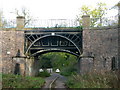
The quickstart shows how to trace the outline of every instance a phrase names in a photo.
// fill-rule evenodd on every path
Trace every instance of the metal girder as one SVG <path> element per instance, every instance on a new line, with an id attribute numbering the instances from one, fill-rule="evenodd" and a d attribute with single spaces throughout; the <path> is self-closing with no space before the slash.
<path id="1" fill-rule="evenodd" d="M 50 52 L 63 52 L 70 53 L 71 54 L 79 57 L 79 54 L 77 54 L 68 50 L 62 49 L 44 49 L 46 50 L 42 50 L 35 52 L 37 53 L 35 53 L 30 56 L 38 56 L 38 55 Z"/>
<path id="2" fill-rule="evenodd" d="M 58 32 L 57 30 L 55 31 L 56 30 L 49 32 L 51 31 L 39 31 L 41 30 L 36 31 L 32 30 L 33 31 L 25 31 L 25 41 L 26 41 L 25 43 L 31 42 L 29 44 L 25 45 L 25 54 L 28 54 L 26 53 L 31 52 L 31 54 L 33 54 L 32 52 L 36 53 L 37 52 L 42 50 L 42 48 L 45 52 L 47 50 L 56 51 L 51 49 L 53 49 L 56 48 L 58 52 L 59 50 L 60 52 L 60 48 L 63 52 L 65 51 L 69 53 L 70 52 L 75 54 L 78 55 L 82 53 L 82 31 L 70 31 L 66 32 L 68 31 L 62 31 L 61 33 L 60 29 Z M 46 44 L 46 45 L 43 44 L 47 43 Z M 79 53 L 76 53 L 77 52 Z"/>

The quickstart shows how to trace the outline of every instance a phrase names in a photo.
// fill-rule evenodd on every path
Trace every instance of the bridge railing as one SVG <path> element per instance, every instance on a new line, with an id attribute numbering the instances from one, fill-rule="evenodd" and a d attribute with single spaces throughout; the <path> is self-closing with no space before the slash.
<path id="1" fill-rule="evenodd" d="M 28 22 L 25 26 L 25 28 L 45 28 L 60 27 L 77 27 L 81 25 L 80 21 L 76 19 L 32 19 L 32 20 Z M 102 19 L 98 18 L 90 18 L 90 24 L 91 22 L 90 26 L 91 28 L 98 27 L 102 27 L 106 26 L 104 27 L 111 26 L 117 26 L 118 24 L 118 15 L 115 16 L 107 17 L 100 18 Z M 3 25 L 0 25 L 0 27 L 2 26 L 4 28 L 16 28 L 17 24 L 16 20 L 15 19 L 11 20 L 10 19 L 8 20 L 4 20 L 2 21 Z"/>
<path id="2" fill-rule="evenodd" d="M 78 21 L 75 19 L 32 19 L 32 20 L 28 22 L 25 26 L 25 28 L 45 28 L 60 27 L 76 27 L 80 26 Z M 4 26 L 2 27 L 7 28 L 16 28 L 17 24 L 16 25 L 16 20 L 15 19 L 11 20 L 12 19 L 6 19 L 8 20 L 3 20 Z"/>
<path id="3" fill-rule="evenodd" d="M 32 20 L 24 27 L 29 28 L 37 28 L 41 27 L 46 28 L 59 27 L 75 27 L 79 26 L 79 22 L 77 20 L 73 19 L 35 19 L 33 20 Z"/>
<path id="4" fill-rule="evenodd" d="M 4 28 L 16 28 L 17 24 L 16 23 L 16 19 L 3 19 L 0 23 L 0 29 L 1 27 Z"/>

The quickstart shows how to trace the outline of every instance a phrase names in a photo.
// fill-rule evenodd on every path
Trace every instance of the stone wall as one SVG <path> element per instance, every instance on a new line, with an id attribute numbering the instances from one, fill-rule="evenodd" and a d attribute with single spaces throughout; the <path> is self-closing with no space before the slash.
<path id="1" fill-rule="evenodd" d="M 93 68 L 99 71 L 100 70 L 111 70 L 112 64 L 112 60 L 114 56 L 116 61 L 117 59 L 118 61 L 117 57 L 118 53 L 118 28 L 108 29 L 109 28 L 105 29 L 106 28 L 102 29 L 98 29 L 94 30 L 88 29 L 83 30 L 83 53 L 84 54 L 80 55 L 85 57 L 80 59 L 82 60 L 80 61 L 81 65 L 80 64 L 81 73 L 89 71 L 92 71 L 92 67 Z M 0 68 L 2 68 L 3 73 L 14 73 L 15 69 L 16 61 L 16 59 L 11 58 L 14 57 L 17 53 L 19 49 L 20 51 L 21 56 L 24 56 L 24 31 L 20 30 L 0 30 L 0 58 L 2 61 L 2 63 L 0 63 Z M 20 60 L 22 61 L 20 67 L 22 71 L 22 73 L 26 72 L 26 75 L 31 75 L 32 77 L 32 74 L 36 74 L 37 70 L 38 72 L 38 67 L 36 66 L 39 66 L 36 60 L 34 63 L 34 60 L 30 59 L 21 58 Z M 26 70 L 26 71 L 24 70 L 25 68 Z M 118 66 L 117 67 L 118 69 Z"/>
<path id="2" fill-rule="evenodd" d="M 24 55 L 24 31 L 19 31 L 7 30 L 9 31 L 6 30 L 2 31 L 4 30 L 0 30 L 0 32 L 2 35 L 0 38 L 0 40 L 2 44 L 0 45 L 2 45 L 1 50 L 2 48 L 2 52 L 0 56 L 2 56 L 2 72 L 5 73 L 11 73 L 12 72 L 13 73 L 14 72 L 15 62 L 16 61 L 13 61 L 12 57 L 14 57 L 17 53 L 18 50 L 20 50 L 20 54 L 23 55 Z"/>
<path id="3" fill-rule="evenodd" d="M 112 60 L 114 56 L 117 63 L 118 61 L 117 62 L 118 58 L 117 60 L 118 50 L 118 28 L 105 29 L 104 27 L 104 29 L 94 30 L 96 29 L 91 30 L 87 29 L 89 30 L 84 30 L 83 33 L 83 52 L 84 50 L 83 56 L 92 56 L 94 57 L 93 60 L 94 69 L 99 70 L 107 70 L 107 71 L 111 70 Z M 117 68 L 119 67 L 117 66 L 116 66 Z"/>
<path id="4" fill-rule="evenodd" d="M 118 32 L 118 57 L 119 63 L 118 61 L 119 65 L 119 67 L 118 65 L 120 71 L 120 27 L 119 25 Z M 119 19 L 119 21 L 120 21 L 120 20 Z"/>

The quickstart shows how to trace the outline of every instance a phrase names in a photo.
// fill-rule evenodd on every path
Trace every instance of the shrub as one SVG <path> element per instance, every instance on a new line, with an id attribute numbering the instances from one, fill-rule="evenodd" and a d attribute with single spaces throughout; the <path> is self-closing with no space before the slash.
<path id="1" fill-rule="evenodd" d="M 24 77 L 19 75 L 7 74 L 3 74 L 2 77 L 3 81 L 2 79 L 2 84 L 3 88 L 41 88 L 44 84 L 45 80 L 39 77 Z"/>
<path id="2" fill-rule="evenodd" d="M 39 72 L 38 76 L 41 77 L 49 77 L 50 76 L 50 72 L 49 74 L 46 70 L 42 72 Z"/>
<path id="3" fill-rule="evenodd" d="M 94 72 L 82 75 L 74 75 L 68 79 L 68 81 L 66 83 L 67 87 L 72 88 L 120 88 L 120 74 L 115 72 L 108 72 L 102 73 L 104 72 L 100 73 L 92 73 Z"/>
<path id="4" fill-rule="evenodd" d="M 65 68 L 60 74 L 66 76 L 71 76 L 72 74 L 76 74 L 77 70 L 76 68 L 72 67 L 67 67 L 69 68 Z"/>

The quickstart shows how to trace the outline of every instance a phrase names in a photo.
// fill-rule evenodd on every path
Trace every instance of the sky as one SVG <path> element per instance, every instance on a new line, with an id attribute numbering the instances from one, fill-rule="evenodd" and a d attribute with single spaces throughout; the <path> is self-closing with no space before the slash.
<path id="1" fill-rule="evenodd" d="M 16 18 L 16 15 L 14 13 L 16 8 L 17 9 L 19 10 L 23 7 L 27 8 L 29 11 L 31 16 L 35 18 L 44 19 L 75 19 L 76 17 L 76 15 L 78 15 L 80 11 L 80 7 L 83 5 L 95 6 L 97 2 L 101 2 L 106 3 L 108 8 L 111 8 L 112 7 L 120 1 L 120 0 L 0 0 L 0 9 L 3 11 L 5 19 L 6 18 Z M 114 12 L 110 12 L 111 14 Z"/>

